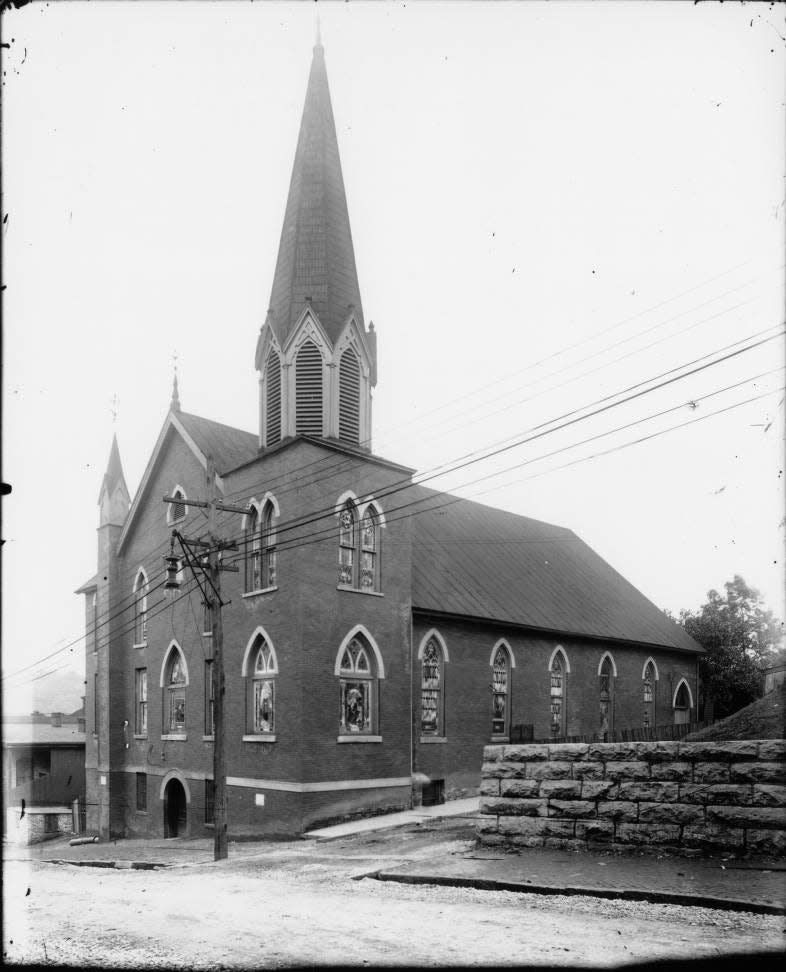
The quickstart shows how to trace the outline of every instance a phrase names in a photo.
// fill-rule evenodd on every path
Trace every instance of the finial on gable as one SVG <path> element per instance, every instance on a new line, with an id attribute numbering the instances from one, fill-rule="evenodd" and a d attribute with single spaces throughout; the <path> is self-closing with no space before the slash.
<path id="1" fill-rule="evenodd" d="M 177 363 L 178 357 L 177 352 L 173 352 L 173 385 L 172 396 L 170 404 L 170 411 L 178 413 L 181 411 L 181 407 L 179 397 Z"/>

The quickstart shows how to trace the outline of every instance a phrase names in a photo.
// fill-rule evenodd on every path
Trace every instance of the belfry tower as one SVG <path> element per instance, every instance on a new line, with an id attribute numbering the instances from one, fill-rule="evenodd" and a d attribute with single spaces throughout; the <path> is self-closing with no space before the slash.
<path id="1" fill-rule="evenodd" d="M 371 390 L 376 383 L 376 337 L 373 326 L 365 327 L 340 160 L 322 43 L 315 44 L 267 316 L 259 334 L 255 363 L 260 375 L 260 448 L 271 448 L 290 436 L 303 435 L 337 440 L 369 450 L 371 443 Z"/>

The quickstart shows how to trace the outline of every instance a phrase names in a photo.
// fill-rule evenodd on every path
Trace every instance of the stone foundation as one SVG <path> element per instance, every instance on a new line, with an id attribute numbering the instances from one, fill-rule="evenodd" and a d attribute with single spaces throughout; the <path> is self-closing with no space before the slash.
<path id="1" fill-rule="evenodd" d="M 478 840 L 486 846 L 553 846 L 570 848 L 651 849 L 693 854 L 721 851 L 737 854 L 782 855 L 786 849 L 786 740 L 752 740 L 735 742 L 661 742 L 504 745 L 484 747 Z"/>

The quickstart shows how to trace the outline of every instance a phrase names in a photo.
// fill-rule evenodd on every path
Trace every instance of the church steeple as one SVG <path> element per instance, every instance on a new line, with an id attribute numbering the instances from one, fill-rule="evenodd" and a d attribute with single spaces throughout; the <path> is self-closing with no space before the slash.
<path id="1" fill-rule="evenodd" d="M 98 501 L 100 509 L 100 526 L 109 525 L 114 525 L 118 526 L 124 523 L 130 504 L 130 498 L 123 471 L 116 434 L 113 437 L 108 464 L 103 479 Z"/>
<path id="2" fill-rule="evenodd" d="M 335 438 L 368 448 L 370 437 L 371 388 L 376 378 L 375 345 L 365 328 L 350 225 L 322 42 L 318 34 L 315 44 L 272 287 L 268 313 L 257 344 L 256 367 L 261 373 L 260 420 L 260 444 L 265 447 L 296 434 Z"/>
<path id="3" fill-rule="evenodd" d="M 326 69 L 324 49 L 318 38 L 313 55 L 270 300 L 270 321 L 279 343 L 284 345 L 309 299 L 328 336 L 335 342 L 348 317 L 350 306 L 354 307 L 359 323 L 363 324 L 362 308 L 348 211 Z"/>

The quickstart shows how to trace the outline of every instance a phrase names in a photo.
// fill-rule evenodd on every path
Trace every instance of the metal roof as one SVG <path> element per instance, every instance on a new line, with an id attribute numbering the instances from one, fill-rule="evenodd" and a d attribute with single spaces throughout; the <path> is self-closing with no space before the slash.
<path id="1" fill-rule="evenodd" d="M 177 413 L 177 417 L 205 457 L 212 454 L 219 476 L 224 473 L 258 456 L 258 435 L 182 411 Z"/>
<path id="2" fill-rule="evenodd" d="M 413 508 L 413 608 L 509 623 L 546 631 L 661 646 L 692 652 L 703 651 L 692 638 L 570 530 L 415 485 L 407 499 L 421 502 Z"/>

